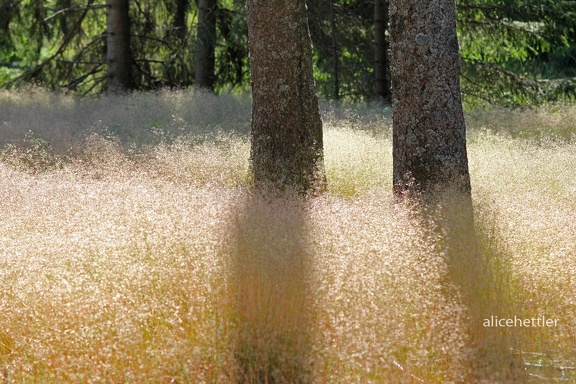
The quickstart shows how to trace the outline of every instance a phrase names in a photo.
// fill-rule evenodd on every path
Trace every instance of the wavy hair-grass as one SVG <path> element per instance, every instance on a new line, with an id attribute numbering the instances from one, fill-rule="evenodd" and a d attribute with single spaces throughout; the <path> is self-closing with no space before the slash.
<path id="1" fill-rule="evenodd" d="M 469 132 L 475 223 L 471 227 L 465 210 L 449 197 L 431 211 L 391 199 L 391 146 L 389 121 L 382 117 L 380 131 L 362 126 L 366 119 L 355 128 L 332 112 L 325 120 L 325 158 L 330 190 L 321 197 L 305 198 L 297 195 L 263 196 L 250 189 L 248 136 L 242 129 L 224 129 L 225 112 L 245 104 L 241 97 L 218 101 L 222 120 L 211 126 L 193 123 L 195 115 L 159 117 L 158 139 L 136 143 L 141 125 L 131 123 L 155 101 L 169 105 L 192 96 L 167 94 L 159 96 L 139 96 L 114 100 L 115 118 L 128 130 L 122 138 L 103 122 L 100 130 L 87 129 L 82 138 L 64 123 L 58 135 L 35 134 L 48 144 L 28 150 L 17 141 L 29 130 L 3 131 L 2 137 L 20 150 L 42 151 L 65 158 L 56 166 L 39 169 L 17 150 L 2 150 L 0 171 L 0 381 L 24 383 L 177 382 L 378 383 L 537 382 L 538 378 L 575 380 L 574 366 L 576 221 L 576 181 L 572 165 L 576 163 L 576 144 L 572 141 L 535 142 L 479 129 Z M 0 107 L 11 113 L 2 115 L 4 127 L 14 127 L 31 118 L 28 113 L 48 113 L 53 127 L 65 114 L 86 128 L 99 124 L 80 102 L 49 97 L 46 107 L 3 95 Z M 489 328 L 482 323 L 491 316 L 559 319 L 556 327 Z M 185 130 L 161 132 L 175 118 Z M 136 109 L 125 123 L 120 111 Z M 61 149 L 59 139 L 64 137 L 73 148 Z M 42 130 L 41 116 L 35 116 L 35 131 Z"/>

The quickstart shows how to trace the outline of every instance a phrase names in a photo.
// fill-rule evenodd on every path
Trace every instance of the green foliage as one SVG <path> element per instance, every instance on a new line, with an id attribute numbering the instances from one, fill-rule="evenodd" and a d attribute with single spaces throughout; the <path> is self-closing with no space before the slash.
<path id="1" fill-rule="evenodd" d="M 215 91 L 226 91 L 233 89 L 244 91 L 249 89 L 250 83 L 248 48 L 247 14 L 246 13 L 245 1 L 239 0 L 220 0 L 217 12 L 217 33 L 220 38 L 217 43 L 216 52 L 216 78 Z"/>
<path id="2" fill-rule="evenodd" d="M 572 1 L 542 0 L 458 0 L 457 4 L 459 21 L 458 27 L 462 59 L 462 86 L 465 98 L 471 106 L 488 102 L 508 105 L 533 104 L 574 98 L 576 71 L 576 3 Z M 53 90 L 59 89 L 80 94 L 97 94 L 104 90 L 106 78 L 106 24 L 104 0 L 20 0 L 0 0 L 0 86 L 7 88 L 31 83 Z M 329 1 L 309 0 L 309 24 L 313 42 L 316 85 L 321 96 L 328 99 L 335 98 L 337 76 L 340 99 L 346 103 L 373 99 L 374 45 L 374 0 L 332 0 L 332 13 Z M 193 86 L 197 16 L 195 2 L 188 0 L 139 0 L 131 2 L 130 10 L 132 40 L 137 88 L 143 90 L 159 89 L 163 87 L 184 88 Z M 219 0 L 216 10 L 217 36 L 215 89 L 217 93 L 249 89 L 250 83 L 246 12 L 243 0 Z"/>
<path id="3" fill-rule="evenodd" d="M 315 76 L 319 93 L 324 97 L 330 99 L 335 97 L 334 48 L 336 49 L 338 62 L 340 95 L 343 100 L 356 101 L 371 99 L 373 94 L 373 63 L 374 57 L 373 34 L 373 0 L 334 0 L 334 20 L 336 27 L 336 36 L 337 46 L 333 47 L 330 12 L 328 2 L 313 0 L 308 2 L 309 10 L 309 22 L 314 51 L 315 65 Z"/>
<path id="4" fill-rule="evenodd" d="M 13 5 L 15 9 L 8 22 L 11 33 L 6 37 L 5 46 L 9 48 L 10 56 L 3 67 L 10 67 L 12 71 L 5 71 L 1 82 L 6 86 L 24 83 L 36 84 L 52 89 L 63 87 L 75 90 L 93 90 L 90 84 L 103 69 L 100 58 L 104 48 L 105 19 L 103 17 L 103 4 L 91 0 L 87 3 L 73 0 L 55 0 L 49 1 L 26 0 Z M 78 89 L 80 83 L 85 86 Z"/>
<path id="5" fill-rule="evenodd" d="M 570 42 L 574 40 L 574 28 L 576 24 L 576 3 L 570 1 L 536 0 L 462 0 L 458 2 L 459 20 L 459 32 L 463 74 L 463 91 L 470 102 L 488 102 L 508 105 L 529 104 L 559 100 L 573 97 L 575 93 L 573 75 L 576 63 L 569 59 Z"/>
<path id="6" fill-rule="evenodd" d="M 63 89 L 82 94 L 93 94 L 103 91 L 105 82 L 106 29 L 105 2 L 101 0 L 90 0 L 87 4 L 78 0 L 54 0 L 46 2 L 35 0 L 25 0 L 19 3 L 9 0 L 1 0 L 0 10 L 11 9 L 0 24 L 0 85 L 8 87 L 30 83 L 52 89 Z M 189 0 L 165 1 L 139 0 L 131 3 L 130 11 L 132 43 L 137 88 L 147 90 L 165 87 L 187 87 L 193 85 L 194 69 L 194 53 L 193 49 L 196 31 L 196 11 Z M 221 1 L 217 9 L 218 34 L 221 38 L 217 50 L 217 89 L 238 88 L 245 89 L 249 83 L 248 71 L 247 36 L 246 18 L 243 3 L 237 0 Z"/>

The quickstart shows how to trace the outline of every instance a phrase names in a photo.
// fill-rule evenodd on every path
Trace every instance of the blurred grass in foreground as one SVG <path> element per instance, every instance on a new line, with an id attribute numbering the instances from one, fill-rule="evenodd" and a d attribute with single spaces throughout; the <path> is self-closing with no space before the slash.
<path id="1" fill-rule="evenodd" d="M 379 383 L 518 382 L 576 381 L 576 174 L 575 107 L 527 113 L 535 119 L 518 112 L 487 111 L 470 114 L 468 136 L 475 216 L 474 227 L 467 225 L 464 211 L 450 198 L 430 212 L 392 202 L 390 118 L 369 107 L 354 111 L 325 106 L 325 154 L 330 192 L 319 198 L 266 198 L 250 192 L 248 166 L 249 99 L 233 96 L 217 98 L 179 93 L 84 101 L 40 94 L 0 94 L 0 210 L 0 383 L 114 382 L 163 383 L 237 382 L 316 383 L 371 382 Z M 491 318 L 558 318 L 557 327 L 484 327 L 483 322 Z"/>

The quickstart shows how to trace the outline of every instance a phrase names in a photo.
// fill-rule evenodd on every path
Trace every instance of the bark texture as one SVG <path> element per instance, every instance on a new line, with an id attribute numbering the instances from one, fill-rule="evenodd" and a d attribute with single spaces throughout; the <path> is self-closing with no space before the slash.
<path id="1" fill-rule="evenodd" d="M 389 103 L 391 100 L 391 86 L 388 72 L 389 62 L 389 58 L 388 54 L 389 46 L 386 36 L 386 31 L 388 27 L 389 20 L 388 9 L 388 0 L 374 0 L 374 22 L 375 32 L 374 36 L 375 46 L 375 64 L 374 69 L 375 83 L 374 87 L 376 99 L 381 102 Z"/>
<path id="2" fill-rule="evenodd" d="M 312 52 L 307 20 L 306 7 L 304 0 L 248 0 L 248 22 L 253 104 L 252 111 L 251 162 L 255 186 L 271 186 L 282 189 L 289 185 L 303 193 L 313 188 L 323 188 L 325 181 L 323 161 L 323 146 L 322 125 L 315 88 L 312 67 Z"/>
<path id="3" fill-rule="evenodd" d="M 107 74 L 108 78 L 107 89 L 107 93 L 120 93 L 135 88 L 132 71 L 133 65 L 133 59 L 130 44 L 130 28 L 129 5 L 128 0 L 106 0 L 107 30 L 107 49 L 106 60 L 108 69 Z"/>
<path id="4" fill-rule="evenodd" d="M 470 184 L 466 148 L 466 132 L 461 100 L 459 62 L 460 58 L 456 30 L 456 9 L 454 0 L 390 0 L 391 64 L 393 103 L 393 178 L 395 194 L 400 194 L 406 191 L 432 192 L 455 188 L 465 193 L 470 194 Z"/>
<path id="5" fill-rule="evenodd" d="M 199 0 L 198 5 L 198 21 L 195 69 L 195 84 L 196 88 L 201 88 L 213 91 L 215 80 L 215 58 L 216 36 L 216 14 L 217 0 Z"/>

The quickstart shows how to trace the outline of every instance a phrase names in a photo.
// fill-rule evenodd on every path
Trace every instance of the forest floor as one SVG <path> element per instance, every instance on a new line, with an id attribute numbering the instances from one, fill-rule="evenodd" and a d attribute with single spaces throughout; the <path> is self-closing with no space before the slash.
<path id="1" fill-rule="evenodd" d="M 7 383 L 321 383 L 576 382 L 576 106 L 561 106 L 519 111 L 491 108 L 467 113 L 468 149 L 473 192 L 474 226 L 469 228 L 457 203 L 447 200 L 430 214 L 391 199 L 391 115 L 372 106 L 346 108 L 323 105 L 328 193 L 316 198 L 258 196 L 249 189 L 249 148 L 250 100 L 241 96 L 196 96 L 180 93 L 83 100 L 35 92 L 0 95 L 0 381 Z"/>

